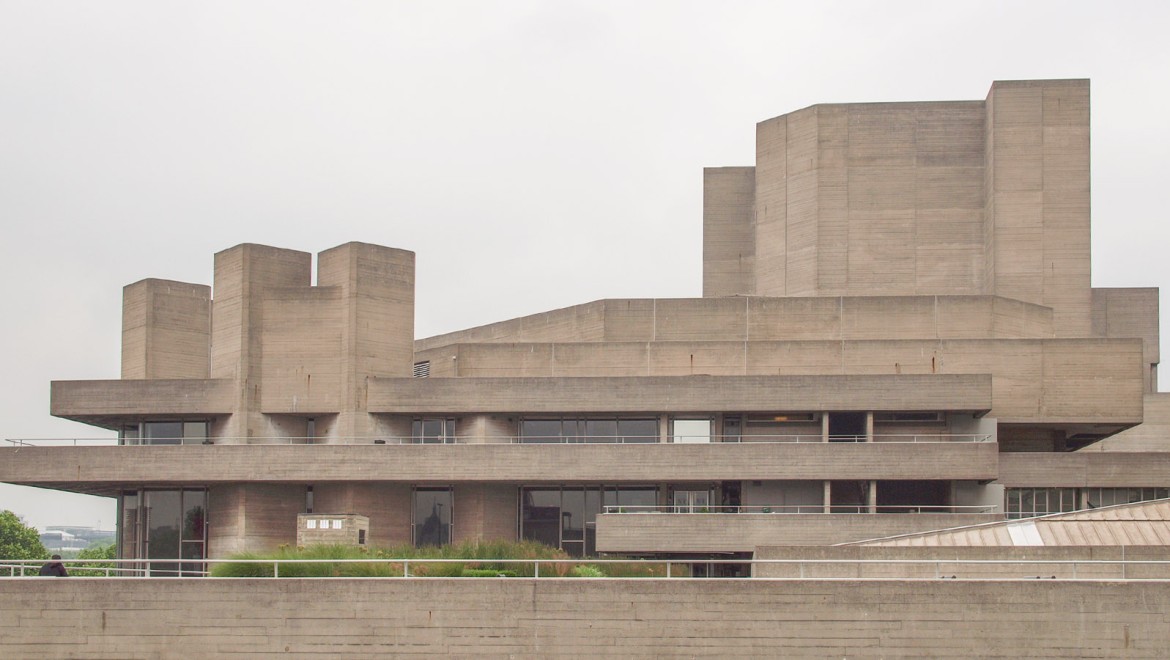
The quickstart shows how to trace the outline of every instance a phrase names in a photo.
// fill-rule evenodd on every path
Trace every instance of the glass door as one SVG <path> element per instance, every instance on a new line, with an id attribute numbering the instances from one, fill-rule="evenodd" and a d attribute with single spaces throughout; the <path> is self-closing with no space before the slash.
<path id="1" fill-rule="evenodd" d="M 673 505 L 675 513 L 706 513 L 710 512 L 710 490 L 675 490 L 673 497 Z"/>

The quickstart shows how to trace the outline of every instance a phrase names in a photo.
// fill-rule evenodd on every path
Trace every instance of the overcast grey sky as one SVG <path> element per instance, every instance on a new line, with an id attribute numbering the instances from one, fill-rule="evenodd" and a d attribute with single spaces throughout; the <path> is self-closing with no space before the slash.
<path id="1" fill-rule="evenodd" d="M 0 279 L 4 304 L 1 438 L 105 436 L 106 432 L 48 416 L 49 380 L 118 378 L 121 287 L 151 276 L 210 284 L 213 252 L 246 241 L 316 252 L 353 239 L 414 250 L 417 256 L 417 334 L 424 336 L 606 297 L 693 297 L 701 295 L 701 168 L 754 163 L 754 123 L 816 103 L 982 99 L 996 79 L 1092 78 L 1094 286 L 1167 286 L 1170 282 L 1164 202 L 1167 185 L 1170 3 L 1160 2 L 422 2 L 0 2 Z M 33 524 L 113 525 L 114 501 L 0 485 L 0 509 L 12 509 Z"/>

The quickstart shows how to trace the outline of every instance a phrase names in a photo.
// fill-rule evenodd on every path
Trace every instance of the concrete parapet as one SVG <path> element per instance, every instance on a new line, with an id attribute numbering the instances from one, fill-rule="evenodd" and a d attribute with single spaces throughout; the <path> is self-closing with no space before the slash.
<path id="1" fill-rule="evenodd" d="M 438 578 L 402 579 L 196 579 L 0 578 L 0 657 L 15 658 L 202 657 L 228 658 L 265 656 L 354 658 L 403 655 L 473 657 L 576 657 L 604 655 L 630 657 L 888 658 L 892 657 L 983 658 L 1057 657 L 1163 658 L 1170 645 L 1170 582 L 1165 581 L 939 580 L 600 579 Z"/>

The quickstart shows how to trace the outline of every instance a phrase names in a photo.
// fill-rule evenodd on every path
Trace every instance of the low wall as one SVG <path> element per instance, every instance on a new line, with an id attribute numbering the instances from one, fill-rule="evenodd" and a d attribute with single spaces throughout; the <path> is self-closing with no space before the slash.
<path id="1" fill-rule="evenodd" d="M 0 578 L 0 658 L 123 658 L 260 657 L 278 653 L 293 657 L 352 657 L 450 654 L 463 657 L 639 656 L 806 657 L 868 658 L 889 657 L 1163 657 L 1170 646 L 1170 582 L 965 581 L 822 581 L 683 579 L 598 580 L 582 579 L 182 579 Z"/>

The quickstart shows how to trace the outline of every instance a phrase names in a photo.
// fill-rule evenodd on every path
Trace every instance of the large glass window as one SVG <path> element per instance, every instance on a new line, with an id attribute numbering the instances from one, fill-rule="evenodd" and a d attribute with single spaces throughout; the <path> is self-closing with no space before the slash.
<path id="1" fill-rule="evenodd" d="M 412 424 L 412 439 L 414 443 L 428 444 L 454 443 L 455 429 L 455 419 L 424 418 L 414 420 Z"/>
<path id="2" fill-rule="evenodd" d="M 1123 487 L 1119 488 L 1084 488 L 1085 503 L 1088 508 L 1095 508 L 1114 505 L 1135 503 L 1170 497 L 1170 488 L 1158 487 Z"/>
<path id="3" fill-rule="evenodd" d="M 155 561 L 138 568 L 156 576 L 202 575 L 205 569 L 201 561 L 177 561 L 182 560 L 202 560 L 206 555 L 206 490 L 149 490 L 125 492 L 122 497 L 122 521 L 120 557 L 131 559 L 150 559 Z"/>
<path id="4" fill-rule="evenodd" d="M 420 487 L 414 489 L 412 512 L 412 536 L 414 547 L 447 545 L 451 542 L 452 526 L 453 493 L 451 487 Z"/>
<path id="5" fill-rule="evenodd" d="M 654 418 L 606 418 L 595 418 L 523 419 L 520 425 L 521 443 L 652 443 L 658 441 L 658 420 Z"/>
<path id="6" fill-rule="evenodd" d="M 1170 487 L 1121 487 L 1113 488 L 1005 488 L 1005 513 L 1008 518 L 1020 518 L 1074 511 L 1083 508 L 1096 508 L 1113 505 L 1134 503 L 1170 497 Z"/>
<path id="7" fill-rule="evenodd" d="M 537 541 L 550 546 L 560 548 L 572 556 L 591 556 L 595 554 L 595 517 L 603 511 L 604 506 L 640 508 L 653 508 L 657 503 L 657 491 L 656 487 L 572 486 L 559 486 L 522 487 L 520 501 L 520 539 Z"/>
<path id="8" fill-rule="evenodd" d="M 120 444 L 129 445 L 143 444 L 148 445 L 164 445 L 197 444 L 203 443 L 208 437 L 208 424 L 207 420 L 169 421 L 148 421 L 137 424 L 127 425 L 122 427 L 119 434 Z"/>
<path id="9" fill-rule="evenodd" d="M 673 442 L 678 443 L 711 443 L 711 419 L 675 419 L 673 422 Z"/>
<path id="10" fill-rule="evenodd" d="M 1012 519 L 1032 517 L 1072 511 L 1077 510 L 1077 488 L 1006 488 L 1005 493 L 1005 514 L 1007 518 Z"/>

